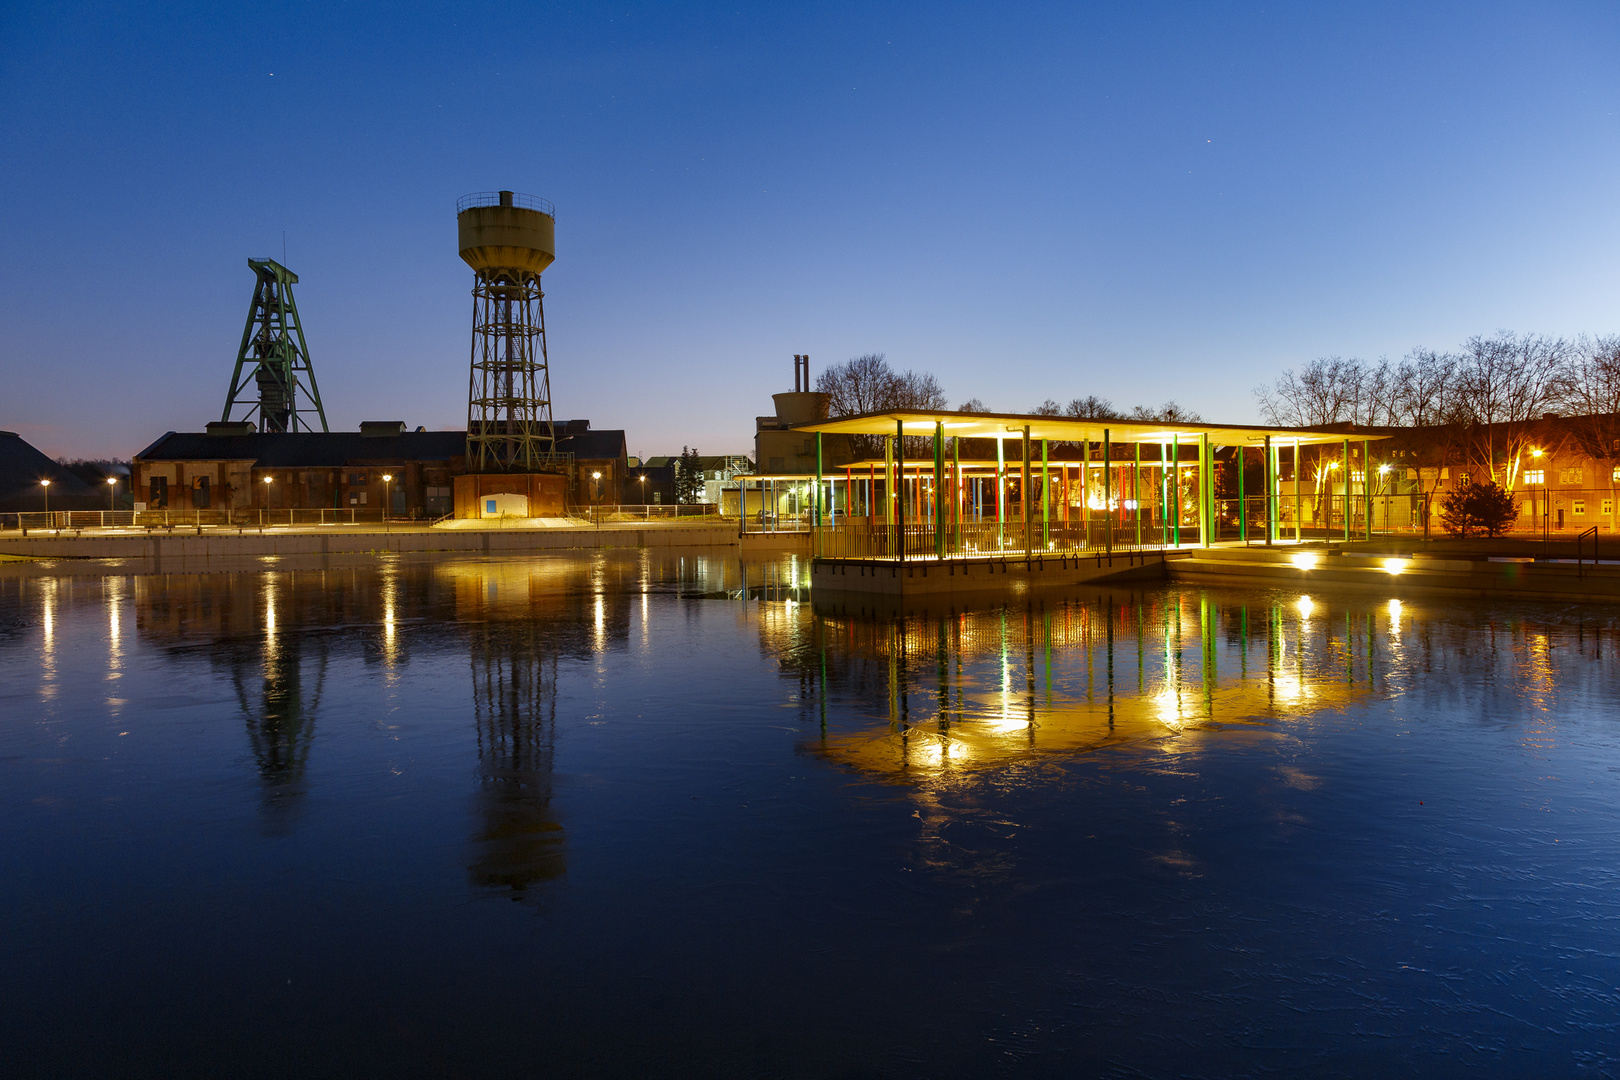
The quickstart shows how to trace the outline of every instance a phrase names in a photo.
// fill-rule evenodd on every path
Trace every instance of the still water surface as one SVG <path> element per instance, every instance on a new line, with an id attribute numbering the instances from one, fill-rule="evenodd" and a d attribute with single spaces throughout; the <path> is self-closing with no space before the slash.
<path id="1" fill-rule="evenodd" d="M 1180 587 L 1082 592 L 1007 609 L 901 617 L 816 614 L 791 562 L 605 555 L 578 558 L 250 563 L 231 573 L 3 569 L 0 593 L 0 1071 L 13 1075 L 601 1075 L 848 1076 L 1594 1075 L 1620 1074 L 1620 621 L 1613 609 Z"/>

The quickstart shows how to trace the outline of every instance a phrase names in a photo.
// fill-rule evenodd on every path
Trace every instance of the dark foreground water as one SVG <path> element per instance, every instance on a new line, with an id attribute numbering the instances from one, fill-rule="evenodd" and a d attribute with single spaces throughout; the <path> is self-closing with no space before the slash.
<path id="1" fill-rule="evenodd" d="M 1620 622 L 1614 609 L 1187 588 L 1092 592 L 1001 610 L 907 618 L 820 616 L 793 591 L 794 564 L 623 557 L 251 565 L 232 573 L 0 570 L 0 1071 L 27 1076 L 826 1076 L 1615 1075 L 1620 1072 Z"/>

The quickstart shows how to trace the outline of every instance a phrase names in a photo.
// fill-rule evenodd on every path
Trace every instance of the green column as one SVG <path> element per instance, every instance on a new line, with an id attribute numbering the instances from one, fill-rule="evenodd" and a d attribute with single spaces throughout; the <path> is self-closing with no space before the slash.
<path id="1" fill-rule="evenodd" d="M 1043 553 L 1050 545 L 1050 494 L 1049 463 L 1049 447 L 1048 440 L 1042 439 L 1041 444 L 1041 484 L 1042 546 Z"/>
<path id="2" fill-rule="evenodd" d="M 1342 471 L 1344 475 L 1344 523 L 1343 528 L 1344 540 L 1347 544 L 1351 538 L 1351 474 L 1349 460 L 1350 441 L 1347 436 L 1343 441 Z"/>
<path id="3" fill-rule="evenodd" d="M 1103 429 L 1103 456 L 1105 549 L 1110 555 L 1112 550 L 1113 521 L 1111 503 L 1111 438 L 1109 429 Z"/>
<path id="4" fill-rule="evenodd" d="M 905 558 L 905 523 L 904 470 L 903 421 L 896 420 L 895 450 L 894 459 L 897 480 L 895 488 L 895 516 L 898 557 L 903 562 Z"/>

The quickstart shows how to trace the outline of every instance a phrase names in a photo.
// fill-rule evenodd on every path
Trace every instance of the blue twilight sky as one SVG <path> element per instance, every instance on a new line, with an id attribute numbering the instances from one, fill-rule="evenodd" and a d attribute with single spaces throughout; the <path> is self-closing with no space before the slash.
<path id="1" fill-rule="evenodd" d="M 791 387 L 791 354 L 810 352 L 814 371 L 868 350 L 937 376 L 955 403 L 974 396 L 1003 411 L 1097 392 L 1124 406 L 1176 398 L 1216 420 L 1255 419 L 1252 387 L 1315 355 L 1400 356 L 1417 344 L 1443 348 L 1496 328 L 1562 333 L 1619 331 L 1620 270 L 1620 7 L 1604 4 L 858 4 L 686 5 L 37 4 L 13 1 L 0 18 L 0 421 L 54 455 L 129 455 L 167 429 L 197 429 L 220 412 L 253 281 L 246 258 L 287 253 L 329 417 L 336 428 L 379 417 L 437 428 L 464 425 L 472 274 L 456 257 L 454 206 L 459 194 L 506 187 L 556 202 L 558 261 L 545 275 L 555 412 L 628 429 L 631 453 L 746 451 L 770 393 Z"/>

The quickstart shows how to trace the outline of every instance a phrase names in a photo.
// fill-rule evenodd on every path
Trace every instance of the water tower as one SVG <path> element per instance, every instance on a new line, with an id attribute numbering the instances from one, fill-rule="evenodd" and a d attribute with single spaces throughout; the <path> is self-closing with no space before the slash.
<path id="1" fill-rule="evenodd" d="M 554 207 L 546 200 L 506 191 L 467 195 L 458 201 L 459 256 L 475 271 L 466 465 L 470 473 L 533 473 L 556 462 L 540 275 L 554 260 Z"/>

